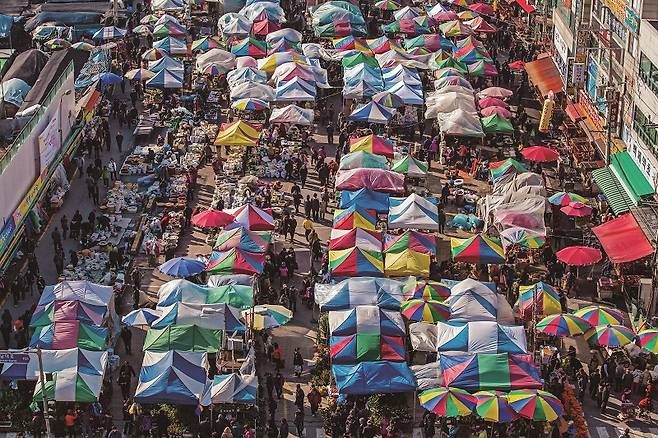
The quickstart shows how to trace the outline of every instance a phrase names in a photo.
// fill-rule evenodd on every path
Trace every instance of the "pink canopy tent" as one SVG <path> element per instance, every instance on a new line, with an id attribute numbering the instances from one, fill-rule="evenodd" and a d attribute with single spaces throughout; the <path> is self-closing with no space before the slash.
<path id="1" fill-rule="evenodd" d="M 336 177 L 336 189 L 354 191 L 365 187 L 376 191 L 396 194 L 400 194 L 404 193 L 404 175 L 383 169 L 359 168 L 357 169 L 345 170 L 339 171 Z"/>

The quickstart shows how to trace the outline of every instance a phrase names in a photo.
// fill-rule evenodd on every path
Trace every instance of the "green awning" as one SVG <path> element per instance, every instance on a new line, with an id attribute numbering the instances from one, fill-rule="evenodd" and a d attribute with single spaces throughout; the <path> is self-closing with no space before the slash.
<path id="1" fill-rule="evenodd" d="M 655 191 L 650 183 L 646 178 L 633 159 L 628 152 L 622 152 L 611 155 L 610 164 L 619 178 L 631 192 L 634 195 L 636 203 L 642 196 L 653 195 Z"/>
<path id="2" fill-rule="evenodd" d="M 611 170 L 610 166 L 594 170 L 592 172 L 592 177 L 597 185 L 606 197 L 608 204 L 616 215 L 623 213 L 627 211 L 636 204 L 635 200 L 631 199 L 627 191 L 624 187 L 622 182 L 618 179 L 615 173 Z"/>

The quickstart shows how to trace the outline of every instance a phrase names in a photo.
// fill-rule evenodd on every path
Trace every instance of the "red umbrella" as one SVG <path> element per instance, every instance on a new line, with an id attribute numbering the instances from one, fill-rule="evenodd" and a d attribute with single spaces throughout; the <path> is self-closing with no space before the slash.
<path id="1" fill-rule="evenodd" d="M 592 212 L 592 208 L 583 203 L 579 202 L 571 202 L 570 204 L 559 209 L 564 213 L 569 216 L 578 217 L 582 217 L 589 216 Z"/>
<path id="2" fill-rule="evenodd" d="M 267 19 L 259 21 L 253 22 L 252 32 L 253 34 L 263 36 L 273 32 L 281 29 L 281 25 L 274 21 Z"/>
<path id="3" fill-rule="evenodd" d="M 233 216 L 229 214 L 222 211 L 211 209 L 212 210 L 207 210 L 197 214 L 192 217 L 192 222 L 193 224 L 202 228 L 220 228 L 225 226 L 231 223 L 235 220 Z"/>
<path id="4" fill-rule="evenodd" d="M 453 11 L 449 10 L 451 11 L 447 11 L 441 12 L 433 16 L 434 19 L 440 22 L 445 22 L 454 20 L 458 19 L 458 15 Z"/>
<path id="5" fill-rule="evenodd" d="M 521 60 L 516 60 L 518 61 L 514 61 L 508 64 L 508 67 L 515 70 L 520 70 L 524 69 L 525 63 Z"/>
<path id="6" fill-rule="evenodd" d="M 493 106 L 504 107 L 502 108 L 508 109 L 509 105 L 501 99 L 493 97 L 487 97 L 485 98 L 480 100 L 479 103 L 480 108 L 485 108 Z"/>
<path id="7" fill-rule="evenodd" d="M 568 265 L 575 266 L 582 266 L 593 265 L 602 259 L 602 255 L 601 251 L 595 248 L 583 246 L 571 246 L 561 250 L 556 253 L 557 258 Z"/>
<path id="8" fill-rule="evenodd" d="M 494 15 L 495 11 L 493 9 L 491 5 L 483 3 L 476 3 L 469 6 L 469 9 L 475 12 L 486 15 Z"/>
<path id="9" fill-rule="evenodd" d="M 531 161 L 540 162 L 551 162 L 556 161 L 559 157 L 559 152 L 553 149 L 547 147 L 541 146 L 529 146 L 522 149 L 521 153 L 524 158 Z"/>
<path id="10" fill-rule="evenodd" d="M 493 115 L 497 115 L 504 118 L 509 119 L 512 117 L 512 113 L 509 110 L 502 107 L 496 106 L 490 106 L 492 107 L 483 108 L 481 111 L 482 116 L 487 117 Z"/>

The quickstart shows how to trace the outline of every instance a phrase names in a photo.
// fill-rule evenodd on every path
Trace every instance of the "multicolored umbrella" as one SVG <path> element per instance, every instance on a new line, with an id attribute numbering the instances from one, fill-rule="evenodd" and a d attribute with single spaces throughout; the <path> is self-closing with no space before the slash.
<path id="1" fill-rule="evenodd" d="M 476 414 L 486 421 L 501 423 L 508 423 L 516 420 L 519 416 L 511 407 L 505 393 L 498 391 L 480 391 L 473 394 L 477 398 Z"/>
<path id="2" fill-rule="evenodd" d="M 471 76 L 495 76 L 499 74 L 495 66 L 482 59 L 476 61 L 472 64 L 468 66 L 468 74 Z"/>
<path id="3" fill-rule="evenodd" d="M 444 23 L 439 26 L 442 34 L 446 37 L 457 37 L 461 36 L 470 35 L 473 31 L 467 26 L 463 24 L 457 20 L 453 20 Z"/>
<path id="4" fill-rule="evenodd" d="M 523 157 L 527 160 L 537 162 L 552 162 L 557 161 L 560 155 L 559 152 L 551 148 L 546 147 L 542 146 L 530 146 L 522 149 L 521 153 Z"/>
<path id="5" fill-rule="evenodd" d="M 525 65 L 525 63 L 521 60 L 516 60 L 518 61 L 514 61 L 508 64 L 508 67 L 514 70 L 523 70 Z"/>
<path id="6" fill-rule="evenodd" d="M 652 329 L 647 329 L 640 331 L 637 335 L 637 339 L 641 347 L 650 352 L 654 354 L 658 354 L 658 329 Z"/>
<path id="7" fill-rule="evenodd" d="M 559 206 L 566 206 L 573 202 L 577 202 L 586 203 L 588 202 L 587 198 L 577 194 L 568 192 L 557 192 L 548 198 L 548 200 L 551 204 Z"/>
<path id="8" fill-rule="evenodd" d="M 216 48 L 222 48 L 223 44 L 214 37 L 208 36 L 193 41 L 191 47 L 192 51 L 205 51 L 210 50 Z"/>
<path id="9" fill-rule="evenodd" d="M 453 69 L 457 76 L 464 75 L 468 73 L 468 67 L 466 64 L 451 57 L 443 59 L 437 59 L 438 57 L 433 61 L 437 68 L 438 69 L 444 69 L 449 68 Z M 445 75 L 440 77 L 446 77 Z"/>
<path id="10" fill-rule="evenodd" d="M 161 316 L 157 311 L 146 308 L 140 308 L 132 311 L 122 317 L 122 322 L 126 325 L 130 327 L 135 327 L 145 329 L 149 328 L 151 324 Z"/>
<path id="11" fill-rule="evenodd" d="M 151 29 L 148 25 L 141 24 L 133 28 L 133 33 L 134 33 L 141 36 L 146 36 L 151 35 L 152 30 Z"/>
<path id="12" fill-rule="evenodd" d="M 595 248 L 583 246 L 572 246 L 563 249 L 557 252 L 556 255 L 559 260 L 571 266 L 585 266 L 592 265 L 598 262 L 602 259 L 602 255 L 601 251 Z"/>
<path id="13" fill-rule="evenodd" d="M 460 6 L 465 8 L 468 7 L 469 3 L 468 0 L 448 0 L 448 3 L 453 5 Z"/>
<path id="14" fill-rule="evenodd" d="M 527 320 L 535 316 L 543 317 L 560 313 L 562 309 L 558 292 L 551 286 L 542 281 L 528 286 L 519 286 L 519 307 L 522 318 Z"/>
<path id="15" fill-rule="evenodd" d="M 136 80 L 145 81 L 150 79 L 155 76 L 155 73 L 149 70 L 143 68 L 134 69 L 130 70 L 124 75 L 127 79 L 132 80 Z"/>
<path id="16" fill-rule="evenodd" d="M 458 20 L 458 16 L 457 13 L 451 10 L 447 10 L 449 11 L 443 11 L 431 16 L 437 21 L 440 22 L 448 22 L 456 20 Z"/>
<path id="17" fill-rule="evenodd" d="M 382 277 L 384 270 L 383 255 L 381 252 L 367 251 L 356 247 L 348 249 L 329 251 L 329 269 L 334 277 L 365 276 Z"/>
<path id="18" fill-rule="evenodd" d="M 176 277 L 187 277 L 199 274 L 205 270 L 205 263 L 196 259 L 184 257 L 177 257 L 169 260 L 159 266 L 158 269 L 165 274 Z"/>
<path id="19" fill-rule="evenodd" d="M 501 107 L 508 109 L 509 108 L 509 104 L 508 104 L 500 98 L 492 96 L 488 96 L 479 100 L 478 105 L 481 108 L 485 108 L 494 106 Z"/>
<path id="20" fill-rule="evenodd" d="M 391 170 L 395 172 L 401 173 L 410 177 L 420 178 L 426 176 L 428 171 L 428 167 L 426 163 L 416 159 L 410 155 L 406 155 L 392 163 Z"/>
<path id="21" fill-rule="evenodd" d="M 477 403 L 477 398 L 464 390 L 456 388 L 446 387 L 440 387 L 421 392 L 418 397 L 421 406 L 440 417 L 457 417 L 470 415 L 476 407 Z"/>
<path id="22" fill-rule="evenodd" d="M 391 0 L 381 0 L 375 3 L 375 7 L 381 10 L 391 11 L 395 11 L 399 9 L 400 9 L 400 5 L 397 3 Z"/>
<path id="23" fill-rule="evenodd" d="M 554 336 L 565 337 L 571 337 L 583 334 L 592 327 L 590 323 L 583 319 L 572 314 L 559 314 L 547 316 L 538 322 L 535 328 L 538 332 Z"/>
<path id="24" fill-rule="evenodd" d="M 242 250 L 238 248 L 234 248 L 227 251 L 213 251 L 209 259 L 206 269 L 209 274 L 220 274 L 224 275 L 233 274 L 245 274 L 249 275 L 262 273 L 265 257 L 264 253 L 254 253 Z"/>
<path id="25" fill-rule="evenodd" d="M 535 421 L 554 421 L 563 414 L 564 410 L 561 401 L 556 397 L 550 393 L 542 390 L 534 389 L 518 390 L 510 391 L 506 396 L 511 407 L 516 412 L 523 417 Z"/>
<path id="26" fill-rule="evenodd" d="M 459 20 L 466 21 L 471 20 L 479 16 L 480 15 L 476 12 L 468 10 L 464 10 L 466 11 L 462 11 L 457 14 Z"/>
<path id="27" fill-rule="evenodd" d="M 167 54 L 164 50 L 157 48 L 152 48 L 147 50 L 142 54 L 142 58 L 143 60 L 154 61 L 158 60 L 166 56 L 167 56 Z"/>
<path id="28" fill-rule="evenodd" d="M 363 151 L 385 156 L 389 158 L 393 158 L 394 152 L 394 145 L 392 141 L 383 137 L 372 134 L 367 136 L 354 139 L 350 139 L 350 152 Z"/>
<path id="29" fill-rule="evenodd" d="M 72 44 L 71 47 L 76 50 L 87 51 L 92 51 L 96 46 L 92 44 L 85 42 L 79 42 Z"/>
<path id="30" fill-rule="evenodd" d="M 512 158 L 507 159 L 502 161 L 494 162 L 490 163 L 490 171 L 492 179 L 494 182 L 507 175 L 514 174 L 518 174 L 527 172 L 527 168 L 523 164 Z"/>
<path id="31" fill-rule="evenodd" d="M 589 322 L 592 326 L 615 325 L 623 325 L 625 320 L 624 314 L 620 310 L 605 306 L 592 305 L 584 307 L 574 312 L 575 315 Z"/>
<path id="32" fill-rule="evenodd" d="M 282 306 L 265 304 L 266 305 L 258 305 L 250 309 L 242 311 L 242 315 L 246 322 L 246 326 L 253 330 L 260 331 L 275 328 L 284 325 L 293 318 L 293 313 L 288 309 Z"/>
<path id="33" fill-rule="evenodd" d="M 620 348 L 634 341 L 635 334 L 631 329 L 621 325 L 609 325 L 605 326 L 596 326 L 592 328 L 584 335 L 586 340 L 593 344 L 606 347 Z"/>
<path id="34" fill-rule="evenodd" d="M 509 228 L 500 233 L 500 236 L 503 242 L 504 247 L 506 243 L 512 245 L 516 244 L 529 249 L 536 249 L 542 247 L 546 242 L 544 238 L 539 236 L 534 235 L 527 230 L 522 228 Z"/>
<path id="35" fill-rule="evenodd" d="M 196 214 L 191 218 L 191 222 L 195 225 L 201 228 L 221 228 L 233 222 L 234 222 L 234 217 L 230 214 L 218 210 L 210 209 Z"/>
<path id="36" fill-rule="evenodd" d="M 592 207 L 580 202 L 571 202 L 568 206 L 561 207 L 560 211 L 568 216 L 575 217 L 585 217 L 591 215 L 593 210 Z"/>
<path id="37" fill-rule="evenodd" d="M 497 28 L 487 22 L 481 17 L 477 17 L 464 23 L 476 32 L 485 33 L 493 33 L 497 32 Z"/>
<path id="38" fill-rule="evenodd" d="M 47 48 L 51 50 L 63 49 L 71 47 L 71 43 L 69 41 L 62 38 L 55 38 L 45 42 L 44 45 Z"/>
<path id="39" fill-rule="evenodd" d="M 447 320 L 450 316 L 450 306 L 446 303 L 442 301 L 417 299 L 402 301 L 400 309 L 403 316 L 411 321 L 420 321 L 434 323 Z"/>
<path id="40" fill-rule="evenodd" d="M 391 108 L 399 108 L 405 105 L 404 100 L 396 94 L 391 93 L 386 91 L 375 94 L 372 98 L 372 101 L 384 106 Z"/>
<path id="41" fill-rule="evenodd" d="M 417 299 L 441 301 L 450 296 L 450 287 L 444 283 L 432 280 L 413 279 L 404 284 L 403 291 L 403 296 L 407 299 Z"/>
<path id="42" fill-rule="evenodd" d="M 180 25 L 176 23 L 171 21 L 166 21 L 168 22 L 157 25 L 153 31 L 152 36 L 153 34 L 154 39 L 161 39 L 167 37 L 183 37 L 188 34 L 186 29 Z"/>
<path id="43" fill-rule="evenodd" d="M 110 26 L 108 27 L 104 27 L 99 30 L 91 37 L 95 40 L 109 40 L 122 38 L 126 35 L 127 31 L 123 29 L 120 29 L 114 26 Z"/>
<path id="44" fill-rule="evenodd" d="M 455 261 L 459 261 L 476 264 L 496 264 L 505 262 L 505 256 L 503 248 L 499 239 L 490 237 L 480 234 L 466 239 L 451 238 L 451 249 L 452 257 Z"/>
<path id="45" fill-rule="evenodd" d="M 231 106 L 234 110 L 235 109 L 242 111 L 262 111 L 270 108 L 269 103 L 260 99 L 252 98 L 242 98 L 244 99 L 239 99 L 232 103 Z"/>

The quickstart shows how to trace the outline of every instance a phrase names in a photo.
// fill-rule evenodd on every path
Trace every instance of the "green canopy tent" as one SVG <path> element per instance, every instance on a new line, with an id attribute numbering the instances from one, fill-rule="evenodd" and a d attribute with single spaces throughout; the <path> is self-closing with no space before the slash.
<path id="1" fill-rule="evenodd" d="M 490 116 L 481 118 L 481 120 L 485 133 L 490 134 L 511 134 L 514 132 L 514 128 L 509 120 L 506 119 L 497 114 L 495 114 Z"/>
<path id="2" fill-rule="evenodd" d="M 192 325 L 172 325 L 162 329 L 149 329 L 145 337 L 144 346 L 145 351 L 165 352 L 171 350 L 214 353 L 218 352 L 221 344 L 222 334 L 221 330 L 214 330 L 202 328 Z"/>
<path id="3" fill-rule="evenodd" d="M 102 385 L 103 376 L 87 374 L 74 369 L 66 369 L 68 370 L 52 373 L 52 380 L 48 380 L 44 383 L 46 398 L 47 401 L 51 400 L 63 402 L 92 403 L 98 400 Z M 34 403 L 41 403 L 43 399 L 42 390 L 42 386 L 39 381 L 35 388 L 33 399 Z"/>

